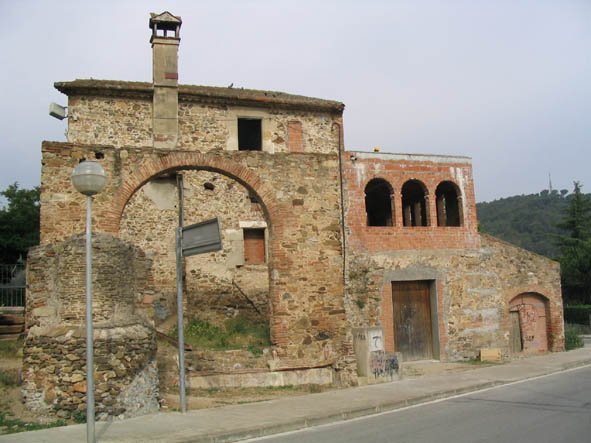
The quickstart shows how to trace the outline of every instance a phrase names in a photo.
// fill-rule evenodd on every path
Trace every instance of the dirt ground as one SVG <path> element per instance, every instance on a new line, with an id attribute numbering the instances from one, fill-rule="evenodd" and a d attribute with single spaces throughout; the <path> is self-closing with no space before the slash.
<path id="1" fill-rule="evenodd" d="M 45 414 L 34 413 L 28 410 L 24 405 L 20 387 L 20 381 L 22 366 L 22 341 L 17 341 L 16 352 L 7 352 L 5 347 L 1 347 L 0 361 L 0 435 L 4 434 L 8 432 L 8 428 L 13 426 L 21 431 L 28 430 L 32 425 L 39 424 L 45 425 L 56 421 L 56 418 Z M 11 346 L 10 351 L 14 348 Z M 17 423 L 13 423 L 16 419 Z"/>

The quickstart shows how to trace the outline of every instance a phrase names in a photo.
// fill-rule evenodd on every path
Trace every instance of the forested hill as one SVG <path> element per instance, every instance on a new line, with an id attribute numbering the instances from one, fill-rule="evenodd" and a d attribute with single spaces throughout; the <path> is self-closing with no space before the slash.
<path id="1" fill-rule="evenodd" d="M 537 194 L 514 196 L 488 202 L 477 203 L 477 212 L 480 230 L 506 241 L 537 253 L 556 259 L 559 255 L 559 248 L 553 240 L 551 234 L 566 234 L 555 226 L 564 216 L 564 210 L 568 205 L 572 194 L 568 194 L 567 190 L 549 192 L 547 189 Z"/>

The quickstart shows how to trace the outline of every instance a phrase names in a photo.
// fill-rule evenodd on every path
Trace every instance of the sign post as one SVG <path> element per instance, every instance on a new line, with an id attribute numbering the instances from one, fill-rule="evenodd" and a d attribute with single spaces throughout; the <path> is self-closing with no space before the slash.
<path id="1" fill-rule="evenodd" d="M 176 268 L 177 290 L 177 303 L 179 358 L 179 381 L 180 403 L 182 413 L 186 413 L 186 396 L 185 375 L 184 352 L 184 330 L 183 307 L 183 283 L 182 256 L 186 257 L 199 254 L 216 251 L 222 249 L 221 230 L 220 219 L 216 218 L 184 227 L 182 225 L 177 228 L 176 233 Z"/>

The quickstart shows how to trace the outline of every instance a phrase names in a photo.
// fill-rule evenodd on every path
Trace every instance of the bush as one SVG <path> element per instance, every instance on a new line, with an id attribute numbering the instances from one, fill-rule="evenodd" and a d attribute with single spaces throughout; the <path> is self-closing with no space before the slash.
<path id="1" fill-rule="evenodd" d="M 579 330 L 576 325 L 566 324 L 565 327 L 565 348 L 567 351 L 583 347 L 584 343 L 582 339 L 579 334 Z"/>
<path id="2" fill-rule="evenodd" d="M 571 306 L 564 306 L 564 319 L 565 323 L 571 324 L 575 324 L 588 325 L 591 312 L 591 305 L 575 305 Z"/>

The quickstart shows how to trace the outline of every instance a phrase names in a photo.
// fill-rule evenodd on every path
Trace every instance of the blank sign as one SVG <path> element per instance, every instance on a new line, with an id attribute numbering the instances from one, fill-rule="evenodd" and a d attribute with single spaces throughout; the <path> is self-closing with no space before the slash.
<path id="1" fill-rule="evenodd" d="M 188 226 L 182 228 L 182 253 L 184 257 L 215 251 L 222 249 L 221 231 L 220 220 L 216 218 Z"/>

